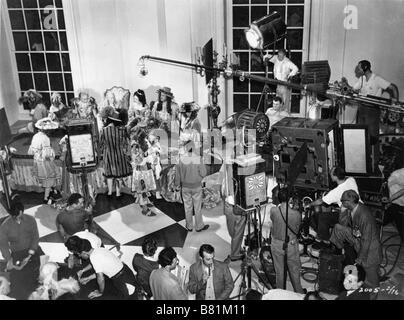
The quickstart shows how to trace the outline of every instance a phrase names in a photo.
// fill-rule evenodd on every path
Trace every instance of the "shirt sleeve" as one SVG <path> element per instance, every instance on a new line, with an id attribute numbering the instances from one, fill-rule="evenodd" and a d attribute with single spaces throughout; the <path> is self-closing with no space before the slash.
<path id="1" fill-rule="evenodd" d="M 98 257 L 93 254 L 90 258 L 90 261 L 95 273 L 103 273 L 102 262 Z"/>
<path id="2" fill-rule="evenodd" d="M 363 86 L 363 78 L 361 77 L 355 84 L 353 87 L 354 90 L 360 90 Z"/>
<path id="3" fill-rule="evenodd" d="M 381 77 L 380 76 L 376 76 L 376 80 L 378 85 L 384 90 L 385 90 L 392 84 Z"/>
<path id="4" fill-rule="evenodd" d="M 322 198 L 323 202 L 327 204 L 328 205 L 332 204 L 337 203 L 340 201 L 340 193 L 338 187 L 336 187 L 330 191 Z"/>
<path id="5" fill-rule="evenodd" d="M 37 251 L 38 247 L 39 238 L 39 234 L 37 224 L 34 218 L 33 217 L 31 221 L 32 227 L 31 239 L 30 244 L 30 250 Z"/>
<path id="6" fill-rule="evenodd" d="M 299 70 L 297 66 L 291 61 L 289 61 L 289 67 L 291 71 L 289 75 L 289 77 L 295 76 L 298 72 Z"/>
<path id="7" fill-rule="evenodd" d="M 11 255 L 9 243 L 8 241 L 6 229 L 3 222 L 3 225 L 0 226 L 0 250 L 2 255 L 4 259 L 9 260 L 11 257 Z"/>
<path id="8" fill-rule="evenodd" d="M 277 57 L 275 54 L 269 61 L 274 64 L 276 63 Z"/>

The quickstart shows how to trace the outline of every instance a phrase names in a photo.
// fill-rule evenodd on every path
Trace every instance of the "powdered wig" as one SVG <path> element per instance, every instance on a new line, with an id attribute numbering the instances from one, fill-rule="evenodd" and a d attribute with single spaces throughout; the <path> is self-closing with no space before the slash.
<path id="1" fill-rule="evenodd" d="M 63 279 L 60 281 L 57 280 L 58 276 L 57 270 L 59 268 L 57 264 L 52 262 L 49 262 L 42 266 L 40 270 L 39 282 L 41 283 L 41 286 L 39 287 L 30 295 L 29 300 L 55 300 L 59 297 L 67 293 L 76 294 L 80 289 L 79 282 L 71 277 L 68 279 Z"/>
<path id="2" fill-rule="evenodd" d="M 40 94 L 36 91 L 32 89 L 31 89 L 27 91 L 26 91 L 22 97 L 20 97 L 18 101 L 19 103 L 20 104 L 24 106 L 24 109 L 33 109 L 35 108 L 37 104 L 42 103 L 42 95 Z"/>

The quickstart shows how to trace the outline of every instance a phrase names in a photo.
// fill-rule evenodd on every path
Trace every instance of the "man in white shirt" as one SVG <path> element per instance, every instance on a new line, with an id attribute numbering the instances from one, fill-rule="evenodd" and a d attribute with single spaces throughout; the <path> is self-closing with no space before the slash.
<path id="1" fill-rule="evenodd" d="M 281 120 L 286 117 L 290 117 L 290 114 L 285 110 L 283 102 L 281 97 L 276 96 L 273 100 L 272 107 L 273 108 L 268 108 L 265 114 L 267 115 L 270 121 L 270 129 L 271 129 L 273 125 Z"/>
<path id="2" fill-rule="evenodd" d="M 399 97 L 398 89 L 396 85 L 375 74 L 371 69 L 371 63 L 366 60 L 361 60 L 355 68 L 355 74 L 358 79 L 357 83 L 353 87 L 354 92 L 358 93 L 365 96 L 371 95 L 372 96 L 381 97 L 384 91 L 388 93 L 393 101 L 397 101 Z M 379 149 L 378 142 L 380 122 L 380 109 L 375 106 L 371 106 L 359 105 L 358 112 L 358 118 L 357 123 L 360 124 L 367 125 L 371 141 L 370 142 L 373 147 L 374 145 L 374 155 L 373 162 L 376 167 L 379 160 Z M 342 81 L 348 85 L 347 79 L 342 77 Z"/>
<path id="3" fill-rule="evenodd" d="M 385 213 L 390 215 L 393 219 L 396 225 L 396 227 L 400 235 L 402 243 L 404 240 L 404 168 L 396 170 L 392 173 L 388 179 L 388 187 L 390 195 L 390 200 L 391 206 L 388 207 L 388 211 Z"/>
<path id="4" fill-rule="evenodd" d="M 299 69 L 290 59 L 286 57 L 286 49 L 279 49 L 278 54 L 274 56 L 270 57 L 269 54 L 265 55 L 263 59 L 269 59 L 269 62 L 273 63 L 274 65 L 273 69 L 274 79 L 282 81 L 288 81 L 290 77 L 294 76 L 298 73 Z M 291 89 L 285 86 L 278 85 L 277 88 L 276 95 L 281 97 L 288 112 L 290 112 Z"/>
<path id="5" fill-rule="evenodd" d="M 81 258 L 90 260 L 91 264 L 77 273 L 80 283 L 84 285 L 96 278 L 98 283 L 99 289 L 90 293 L 88 297 L 92 299 L 100 297 L 104 294 L 105 286 L 105 276 L 112 280 L 113 285 L 119 292 L 122 298 L 126 299 L 130 299 L 138 285 L 138 283 L 131 269 L 126 264 L 122 263 L 116 255 L 106 248 L 93 248 L 88 240 L 84 239 L 80 239 L 77 244 L 76 248 L 70 248 L 74 251 L 78 253 Z M 95 273 L 87 277 L 82 278 L 83 273 L 91 269 L 91 266 L 93 268 Z"/>
<path id="6" fill-rule="evenodd" d="M 354 178 L 345 176 L 345 170 L 339 167 L 336 167 L 331 170 L 330 176 L 332 181 L 338 184 L 338 186 L 330 191 L 324 196 L 320 199 L 315 200 L 311 203 L 311 207 L 320 206 L 323 204 L 327 205 L 336 204 L 341 208 L 341 213 L 346 209 L 342 207 L 341 197 L 343 193 L 348 190 L 355 190 L 359 194 L 358 186 Z M 314 219 L 318 219 L 317 226 L 317 235 L 320 240 L 325 243 L 329 243 L 330 235 L 330 227 L 333 227 L 339 220 L 339 215 L 335 213 L 331 212 L 322 212 L 314 215 Z"/>

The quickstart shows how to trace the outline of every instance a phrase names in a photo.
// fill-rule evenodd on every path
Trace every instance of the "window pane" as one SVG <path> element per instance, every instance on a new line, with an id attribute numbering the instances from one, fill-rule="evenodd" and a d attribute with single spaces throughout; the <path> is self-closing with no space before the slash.
<path id="1" fill-rule="evenodd" d="M 40 8 L 44 8 L 50 5 L 53 6 L 54 6 L 53 0 L 39 0 L 39 4 Z"/>
<path id="2" fill-rule="evenodd" d="M 288 3 L 294 3 L 292 4 L 300 3 L 304 4 L 304 0 L 288 0 Z"/>
<path id="3" fill-rule="evenodd" d="M 31 71 L 31 68 L 29 59 L 29 55 L 26 53 L 16 53 L 16 58 L 18 71 Z"/>
<path id="4" fill-rule="evenodd" d="M 265 98 L 263 95 L 261 100 L 261 94 L 251 94 L 250 97 L 250 108 L 254 111 L 258 109 L 258 111 L 265 112 L 266 108 L 267 109 L 265 106 Z M 259 106 L 259 108 L 257 107 Z"/>
<path id="5" fill-rule="evenodd" d="M 300 113 L 300 95 L 298 95 L 292 94 L 291 103 L 291 113 Z"/>
<path id="6" fill-rule="evenodd" d="M 251 0 L 251 3 L 254 4 L 267 4 L 267 0 Z"/>
<path id="7" fill-rule="evenodd" d="M 269 0 L 269 3 L 272 4 L 282 4 L 286 3 L 286 0 Z"/>
<path id="8" fill-rule="evenodd" d="M 20 8 L 22 7 L 21 0 L 7 0 L 8 9 L 9 8 Z"/>
<path id="9" fill-rule="evenodd" d="M 240 49 L 248 49 L 249 47 L 245 37 L 245 34 L 243 29 L 234 29 L 233 32 L 233 47 L 235 50 Z"/>
<path id="10" fill-rule="evenodd" d="M 297 65 L 300 70 L 302 66 L 302 53 L 300 52 L 291 52 L 291 56 L 290 58 L 292 62 Z"/>
<path id="11" fill-rule="evenodd" d="M 254 6 L 256 7 L 251 7 L 251 22 L 252 22 L 261 18 L 267 15 L 267 6 Z"/>
<path id="12" fill-rule="evenodd" d="M 50 53 L 46 55 L 47 59 L 48 70 L 51 71 L 62 71 L 60 59 L 60 55 L 57 53 Z"/>
<path id="13" fill-rule="evenodd" d="M 43 73 L 35 73 L 34 75 L 36 90 L 41 91 L 47 91 L 49 90 L 47 78 L 47 75 Z"/>
<path id="14" fill-rule="evenodd" d="M 234 94 L 233 97 L 233 110 L 234 112 L 238 112 L 248 109 L 248 95 L 246 94 Z"/>
<path id="15" fill-rule="evenodd" d="M 34 88 L 33 82 L 32 75 L 31 73 L 19 73 L 19 77 L 20 85 L 22 91 L 26 91 Z"/>
<path id="16" fill-rule="evenodd" d="M 239 81 L 241 80 L 237 77 L 233 77 L 233 91 L 236 92 L 248 92 L 248 82 L 247 80 L 243 81 Z"/>
<path id="17" fill-rule="evenodd" d="M 236 55 L 238 55 L 240 59 L 240 69 L 244 71 L 249 71 L 249 53 L 247 52 L 244 52 L 240 53 L 236 53 Z"/>
<path id="18" fill-rule="evenodd" d="M 28 51 L 28 43 L 27 39 L 26 34 L 25 32 L 13 32 L 13 34 L 15 46 L 16 51 Z"/>
<path id="19" fill-rule="evenodd" d="M 40 32 L 28 32 L 30 44 L 30 50 L 33 51 L 44 51 L 44 46 L 43 42 L 42 33 Z"/>
<path id="20" fill-rule="evenodd" d="M 41 30 L 41 25 L 38 11 L 30 10 L 26 10 L 25 13 L 25 15 L 27 27 L 28 30 Z"/>
<path id="21" fill-rule="evenodd" d="M 71 71 L 71 68 L 69 54 L 67 53 L 62 53 L 62 60 L 63 70 L 66 71 Z"/>
<path id="22" fill-rule="evenodd" d="M 251 90 L 250 90 L 251 92 L 260 93 L 262 92 L 265 84 L 261 82 L 252 80 L 250 81 L 251 83 Z"/>
<path id="23" fill-rule="evenodd" d="M 56 74 L 50 73 L 49 75 L 49 79 L 52 92 L 53 91 L 65 91 L 64 85 L 63 78 L 62 74 Z"/>
<path id="24" fill-rule="evenodd" d="M 67 93 L 67 103 L 70 107 L 71 104 L 71 100 L 75 98 L 74 95 L 74 93 Z"/>
<path id="25" fill-rule="evenodd" d="M 15 11 L 9 11 L 9 13 L 11 25 L 12 30 L 25 30 L 24 20 L 22 11 L 17 10 Z"/>
<path id="26" fill-rule="evenodd" d="M 252 52 L 251 55 L 251 71 L 260 71 L 265 72 L 265 65 L 262 58 L 261 59 L 261 54 L 256 52 Z"/>
<path id="27" fill-rule="evenodd" d="M 23 4 L 24 8 L 35 8 L 39 7 L 37 5 L 37 1 L 35 0 L 23 0 Z"/>
<path id="28" fill-rule="evenodd" d="M 65 80 L 66 90 L 68 91 L 72 91 L 74 90 L 73 86 L 72 75 L 69 73 L 65 73 L 64 76 L 65 76 Z"/>
<path id="29" fill-rule="evenodd" d="M 290 27 L 301 27 L 303 26 L 304 14 L 304 7 L 302 6 L 292 6 L 288 7 L 288 21 L 287 25 Z"/>
<path id="30" fill-rule="evenodd" d="M 59 29 L 66 29 L 65 24 L 64 14 L 62 10 L 58 10 L 58 19 Z"/>
<path id="31" fill-rule="evenodd" d="M 33 69 L 35 71 L 46 71 L 45 58 L 43 53 L 31 53 L 31 57 Z"/>
<path id="32" fill-rule="evenodd" d="M 63 0 L 55 0 L 56 7 L 59 8 L 63 8 L 62 1 Z"/>
<path id="33" fill-rule="evenodd" d="M 233 27 L 248 27 L 249 25 L 249 7 L 247 6 L 243 7 L 233 7 Z"/>
<path id="34" fill-rule="evenodd" d="M 44 105 L 45 103 L 45 106 L 49 108 L 50 106 L 50 93 L 48 92 L 39 92 L 42 96 L 43 100 L 42 98 Z"/>
<path id="35" fill-rule="evenodd" d="M 287 39 L 290 49 L 301 49 L 303 44 L 303 30 L 288 30 L 288 34 Z"/>
<path id="36" fill-rule="evenodd" d="M 59 50 L 58 37 L 56 32 L 45 32 L 44 34 L 45 40 L 45 44 L 47 52 L 48 51 L 57 51 Z"/>
<path id="37" fill-rule="evenodd" d="M 249 2 L 249 0 L 233 0 L 233 4 L 248 4 Z"/>
<path id="38" fill-rule="evenodd" d="M 68 47 L 67 40 L 66 32 L 61 32 L 59 33 L 61 45 L 61 51 L 68 51 Z"/>
<path id="39" fill-rule="evenodd" d="M 49 30 L 49 31 L 58 29 L 57 22 L 57 11 L 53 7 L 45 10 L 41 10 L 40 13 L 43 26 L 43 28 L 45 31 Z"/>

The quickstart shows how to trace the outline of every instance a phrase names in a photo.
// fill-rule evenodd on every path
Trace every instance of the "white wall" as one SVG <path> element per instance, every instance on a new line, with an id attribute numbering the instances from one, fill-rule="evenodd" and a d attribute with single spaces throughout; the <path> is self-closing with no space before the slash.
<path id="1" fill-rule="evenodd" d="M 373 71 L 387 80 L 396 84 L 401 92 L 402 101 L 404 97 L 404 61 L 402 57 L 402 52 L 404 40 L 404 19 L 404 0 L 312 0 L 312 16 L 310 52 L 310 60 L 329 60 L 332 72 L 331 80 L 339 80 L 344 75 L 352 85 L 356 81 L 354 69 L 359 60 L 367 60 L 371 62 Z M 343 9 L 348 5 L 354 5 L 358 10 L 358 29 L 348 30 L 344 28 L 344 20 L 347 16 Z"/>
<path id="2" fill-rule="evenodd" d="M 70 47 L 74 82 L 76 92 L 85 87 L 100 102 L 105 90 L 115 85 L 124 87 L 133 92 L 139 88 L 145 89 L 148 101 L 156 99 L 156 88 L 164 86 L 171 87 L 178 104 L 194 100 L 202 105 L 207 102 L 207 92 L 204 79 L 200 79 L 189 69 L 150 61 L 145 63 L 150 73 L 144 78 L 140 77 L 138 62 L 141 56 L 148 55 L 188 62 L 193 62 L 195 47 L 204 45 L 214 34 L 214 27 L 216 22 L 215 7 L 222 4 L 222 1 L 212 0 L 86 0 L 64 0 L 66 21 L 68 30 L 76 30 L 67 34 Z M 202 112 L 201 116 L 206 123 L 206 112 Z"/>
<path id="3" fill-rule="evenodd" d="M 0 4 L 0 108 L 5 108 L 9 124 L 11 125 L 15 123 L 19 118 L 19 109 L 17 101 L 19 96 L 17 93 L 19 89 L 15 88 L 14 77 L 14 71 L 12 67 L 12 54 L 8 45 L 6 26 L 5 21 L 2 10 L 4 10 L 6 7 L 2 5 L 6 4 L 2 1 Z M 4 14 L 8 14 L 5 11 Z"/>

